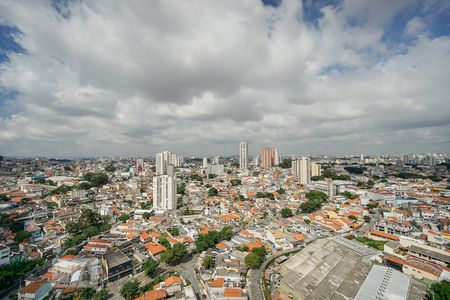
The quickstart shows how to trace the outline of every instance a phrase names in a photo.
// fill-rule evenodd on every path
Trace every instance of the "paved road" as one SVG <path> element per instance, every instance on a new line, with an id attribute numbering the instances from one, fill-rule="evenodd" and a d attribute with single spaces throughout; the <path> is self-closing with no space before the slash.
<path id="1" fill-rule="evenodd" d="M 195 268 L 197 260 L 199 256 L 198 252 L 192 256 L 189 261 L 185 262 L 171 268 L 190 282 L 198 298 L 199 298 L 202 293 L 203 293 L 201 289 L 196 275 Z"/>
<path id="2" fill-rule="evenodd" d="M 262 274 L 264 270 L 268 264 L 271 260 L 281 256 L 287 254 L 298 251 L 303 248 L 303 246 L 290 249 L 284 250 L 273 255 L 267 257 L 259 269 L 250 269 L 248 273 L 247 280 L 249 296 L 249 300 L 254 300 L 265 299 L 263 291 L 261 287 L 262 279 Z"/>

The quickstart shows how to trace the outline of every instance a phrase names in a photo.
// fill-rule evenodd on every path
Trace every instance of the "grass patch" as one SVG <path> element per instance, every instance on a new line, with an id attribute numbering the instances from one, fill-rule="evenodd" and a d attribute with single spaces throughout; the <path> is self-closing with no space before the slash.
<path id="1" fill-rule="evenodd" d="M 383 251 L 384 249 L 384 244 L 388 242 L 384 241 L 381 241 L 375 240 L 365 237 L 357 237 L 356 240 L 378 250 Z"/>

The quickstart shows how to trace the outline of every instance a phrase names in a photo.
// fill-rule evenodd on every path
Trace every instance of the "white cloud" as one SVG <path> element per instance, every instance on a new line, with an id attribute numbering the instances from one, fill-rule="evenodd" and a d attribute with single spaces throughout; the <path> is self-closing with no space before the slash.
<path id="1" fill-rule="evenodd" d="M 419 19 L 411 19 L 405 30 L 406 34 L 417 35 L 416 43 L 409 46 L 399 45 L 400 52 L 382 43 L 383 32 L 398 12 L 404 10 L 409 1 L 345 1 L 339 8 L 326 7 L 322 9 L 324 16 L 316 27 L 308 25 L 298 16 L 302 9 L 299 1 L 286 1 L 278 8 L 267 7 L 253 1 L 134 1 L 74 1 L 69 8 L 70 17 L 66 19 L 57 13 L 47 1 L 5 1 L 0 1 L 0 22 L 20 28 L 19 42 L 26 51 L 22 54 L 10 54 L 10 63 L 2 63 L 0 70 L 0 86 L 20 92 L 16 100 L 17 112 L 12 116 L 0 118 L 0 153 L 20 155 L 50 155 L 67 156 L 107 154 L 153 155 L 156 151 L 168 148 L 183 154 L 237 153 L 237 142 L 243 138 L 249 140 L 253 154 L 261 146 L 270 144 L 279 147 L 281 153 L 382 152 L 445 151 L 449 148 L 449 117 L 450 39 L 446 37 L 434 38 L 418 34 L 426 29 Z"/>

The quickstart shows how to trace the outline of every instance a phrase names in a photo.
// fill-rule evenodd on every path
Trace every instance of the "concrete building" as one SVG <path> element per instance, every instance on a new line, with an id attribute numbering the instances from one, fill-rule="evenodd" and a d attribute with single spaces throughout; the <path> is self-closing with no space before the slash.
<path id="1" fill-rule="evenodd" d="M 270 167 L 277 166 L 279 161 L 278 158 L 278 151 L 275 149 L 266 147 L 261 150 L 260 162 L 260 166 L 263 168 L 267 168 Z"/>
<path id="2" fill-rule="evenodd" d="M 182 163 L 183 159 L 179 156 L 169 151 L 164 151 L 156 154 L 156 175 L 163 175 L 167 174 L 167 168 L 169 165 L 173 165 L 175 167 L 179 167 Z"/>
<path id="3" fill-rule="evenodd" d="M 156 210 L 175 210 L 177 207 L 176 188 L 177 190 L 176 182 L 174 176 L 166 175 L 159 175 L 154 177 L 153 178 L 153 208 Z"/>
<path id="4" fill-rule="evenodd" d="M 321 176 L 322 172 L 321 171 L 321 165 L 314 162 L 311 162 L 311 177 L 316 176 Z"/>
<path id="5" fill-rule="evenodd" d="M 209 175 L 209 174 L 218 175 L 223 175 L 224 173 L 224 165 L 222 164 L 207 164 L 206 170 L 206 174 Z"/>
<path id="6" fill-rule="evenodd" d="M 208 158 L 206 157 L 203 158 L 203 163 L 202 164 L 203 168 L 207 168 L 208 164 Z"/>
<path id="7" fill-rule="evenodd" d="M 283 295 L 291 299 L 351 299 L 355 297 L 371 268 L 373 260 L 378 256 L 379 252 L 354 240 L 348 240 L 340 236 L 337 236 L 329 238 L 317 240 L 290 258 L 282 264 L 280 271 L 282 277 L 280 285 L 280 290 Z"/>
<path id="8" fill-rule="evenodd" d="M 125 254 L 120 251 L 112 252 L 102 256 L 102 264 L 106 274 L 104 281 L 109 282 L 117 280 L 131 274 L 133 270 L 132 266 L 132 262 L 130 258 L 128 258 Z"/>
<path id="9" fill-rule="evenodd" d="M 10 248 L 7 246 L 3 244 L 0 244 L 0 266 L 8 265 L 10 262 Z"/>
<path id="10" fill-rule="evenodd" d="M 354 299 L 357 300 L 386 300 L 393 299 L 404 300 L 409 299 L 408 296 L 411 284 L 411 278 L 404 274 L 391 268 L 383 266 L 374 265 L 362 285 Z"/>
<path id="11" fill-rule="evenodd" d="M 102 216 L 108 216 L 113 217 L 114 213 L 113 212 L 113 207 L 110 205 L 102 205 L 99 210 L 99 214 Z"/>
<path id="12" fill-rule="evenodd" d="M 240 170 L 247 170 L 248 168 L 248 143 L 244 141 L 243 140 L 240 144 L 239 155 Z"/>
<path id="13" fill-rule="evenodd" d="M 50 293 L 52 289 L 52 287 L 50 283 L 46 281 L 34 281 L 36 282 L 31 282 L 24 287 L 19 290 L 18 295 L 18 299 L 21 300 L 40 300 L 46 298 Z"/>
<path id="14" fill-rule="evenodd" d="M 305 184 L 303 185 L 310 184 L 311 182 L 311 177 L 314 176 L 320 176 L 321 174 L 321 165 L 313 162 L 308 158 L 307 157 L 303 157 L 301 158 L 292 160 L 292 173 L 297 179 L 300 184 Z"/>
<path id="15" fill-rule="evenodd" d="M 139 158 L 136 160 L 136 164 L 135 169 L 136 173 L 140 173 L 144 171 L 144 162 L 143 158 Z"/>

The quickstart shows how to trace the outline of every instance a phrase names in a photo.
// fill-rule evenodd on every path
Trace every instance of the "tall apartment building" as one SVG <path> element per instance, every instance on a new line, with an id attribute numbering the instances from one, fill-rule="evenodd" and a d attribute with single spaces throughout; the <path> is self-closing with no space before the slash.
<path id="1" fill-rule="evenodd" d="M 136 164 L 135 169 L 136 173 L 140 173 L 144 171 L 144 162 L 143 158 L 139 158 L 136 160 Z"/>
<path id="2" fill-rule="evenodd" d="M 208 164 L 208 158 L 206 157 L 203 158 L 203 164 L 202 162 L 203 168 L 207 168 Z"/>
<path id="3" fill-rule="evenodd" d="M 153 208 L 160 210 L 172 210 L 177 208 L 177 204 L 176 193 L 177 187 L 175 177 L 175 167 L 180 165 L 180 157 L 174 154 L 169 151 L 164 151 L 156 154 L 156 174 L 158 175 L 153 177 Z"/>
<path id="4" fill-rule="evenodd" d="M 153 177 L 153 208 L 157 210 L 175 210 L 177 207 L 176 190 L 177 188 L 175 179 L 173 175 L 160 175 Z M 169 167 L 169 171 L 171 171 Z"/>
<path id="5" fill-rule="evenodd" d="M 300 184 L 310 184 L 311 182 L 311 177 L 314 176 L 320 176 L 321 174 L 321 168 L 320 164 L 313 163 L 309 158 L 305 157 L 301 157 L 303 158 L 297 159 L 292 161 L 292 172 L 294 176 L 296 176 Z"/>
<path id="6" fill-rule="evenodd" d="M 171 151 L 164 151 L 156 154 L 156 175 L 162 175 L 167 174 L 167 167 L 168 165 L 172 165 L 176 167 L 181 166 L 183 159 L 182 157 L 170 152 Z"/>
<path id="7" fill-rule="evenodd" d="M 321 165 L 314 162 L 311 162 L 311 177 L 316 176 L 321 176 L 322 172 L 321 174 Z"/>
<path id="8" fill-rule="evenodd" d="M 248 143 L 244 141 L 243 140 L 240 144 L 239 155 L 239 159 L 240 169 L 243 170 L 247 170 L 248 168 Z"/>
<path id="9" fill-rule="evenodd" d="M 264 168 L 269 167 L 277 166 L 279 164 L 278 153 L 277 149 L 265 147 L 261 151 L 260 162 L 260 166 Z"/>

